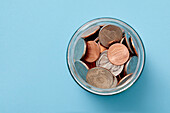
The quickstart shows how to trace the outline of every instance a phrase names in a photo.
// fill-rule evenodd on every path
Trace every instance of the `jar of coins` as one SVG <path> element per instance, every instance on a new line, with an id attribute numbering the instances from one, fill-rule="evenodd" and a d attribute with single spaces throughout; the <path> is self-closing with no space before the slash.
<path id="1" fill-rule="evenodd" d="M 78 84 L 84 89 L 92 93 L 100 95 L 111 95 L 119 93 L 125 90 L 134 84 L 134 83 L 140 76 L 144 66 L 145 60 L 145 53 L 143 44 L 140 37 L 134 29 L 126 23 L 120 20 L 112 18 L 98 18 L 88 22 L 83 25 L 75 32 L 70 41 L 68 46 L 67 53 L 67 62 L 69 70 L 73 78 L 76 82 Z"/>

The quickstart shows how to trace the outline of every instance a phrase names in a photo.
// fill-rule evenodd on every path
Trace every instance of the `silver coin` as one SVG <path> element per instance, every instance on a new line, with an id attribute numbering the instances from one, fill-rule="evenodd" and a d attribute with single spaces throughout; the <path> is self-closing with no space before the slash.
<path id="1" fill-rule="evenodd" d="M 77 42 L 75 46 L 74 53 L 74 57 L 75 61 L 78 60 L 79 60 L 85 55 L 86 49 L 86 44 L 83 38 L 80 38 Z"/>
<path id="2" fill-rule="evenodd" d="M 99 67 L 103 67 L 109 70 L 112 74 L 116 76 L 120 74 L 122 71 L 124 67 L 124 65 L 115 65 L 110 62 L 107 56 L 107 54 L 108 50 L 106 50 L 102 52 L 99 58 L 96 62 L 96 66 Z"/>
<path id="3" fill-rule="evenodd" d="M 138 57 L 137 56 L 133 56 L 133 58 L 132 56 L 126 64 L 125 67 L 125 73 L 127 74 L 134 73 L 136 69 L 138 61 Z"/>
<path id="4" fill-rule="evenodd" d="M 130 46 L 134 54 L 134 55 L 138 56 L 138 53 L 136 47 L 137 47 L 132 38 L 131 36 L 129 39 Z"/>
<path id="5" fill-rule="evenodd" d="M 89 69 L 88 67 L 84 62 L 80 61 L 75 61 L 75 68 L 81 78 L 86 81 L 86 76 Z"/>
<path id="6" fill-rule="evenodd" d="M 115 77 L 114 79 L 112 73 L 108 70 L 104 68 L 100 67 L 96 67 L 91 69 L 90 69 L 87 74 L 86 79 L 87 79 L 87 83 L 88 83 L 93 86 L 99 88 L 105 89 L 112 88 L 114 86 L 115 88 L 115 85 L 113 85 L 113 81 L 115 84 L 114 80 L 115 82 Z"/>
<path id="7" fill-rule="evenodd" d="M 124 77 L 118 82 L 118 86 L 119 86 L 127 82 L 128 82 L 128 81 L 132 76 L 134 74 L 131 73 L 129 74 Z"/>

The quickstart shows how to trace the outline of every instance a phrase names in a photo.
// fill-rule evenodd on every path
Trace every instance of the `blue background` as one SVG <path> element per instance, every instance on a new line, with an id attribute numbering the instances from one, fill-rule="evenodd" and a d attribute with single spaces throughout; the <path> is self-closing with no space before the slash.
<path id="1" fill-rule="evenodd" d="M 0 113 L 88 113 L 101 113 L 112 112 L 119 113 L 126 112 L 131 113 L 144 112 L 165 113 L 170 112 L 170 35 L 170 0 L 145 0 L 141 1 L 133 0 L 86 0 L 82 1 L 78 0 L 59 0 L 0 0 Z M 87 21 L 100 17 L 112 17 L 120 19 L 131 25 L 140 35 L 144 43 L 146 50 L 146 64 L 143 72 L 140 78 L 133 86 L 124 92 L 117 95 L 109 96 L 100 96 L 89 93 L 77 85 L 71 77 L 66 64 L 66 51 L 68 43 L 75 30 Z"/>

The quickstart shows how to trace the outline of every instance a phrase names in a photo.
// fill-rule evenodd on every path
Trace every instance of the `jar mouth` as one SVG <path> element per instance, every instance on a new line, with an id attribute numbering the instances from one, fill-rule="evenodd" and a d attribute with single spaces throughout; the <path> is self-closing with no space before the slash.
<path id="1" fill-rule="evenodd" d="M 124 91 L 133 85 L 135 82 L 140 76 L 143 70 L 145 62 L 145 51 L 142 40 L 141 39 L 137 32 L 129 25 L 121 20 L 113 18 L 107 17 L 101 17 L 103 18 L 98 18 L 91 20 L 84 24 L 75 31 L 77 32 L 75 32 L 70 40 L 69 44 L 68 44 L 66 56 L 67 64 L 69 70 L 71 75 L 78 85 L 82 87 L 84 89 L 94 94 L 103 95 L 111 95 L 119 93 Z M 119 86 L 117 86 L 114 88 L 107 89 L 103 89 L 97 88 L 89 84 L 82 79 L 78 74 L 75 69 L 73 55 L 74 57 L 74 45 L 80 37 L 79 37 L 82 32 L 83 31 L 92 26 L 101 24 L 102 23 L 109 24 L 113 24 L 118 26 L 129 32 L 132 36 L 134 40 L 134 43 L 136 43 L 138 52 L 139 53 L 137 66 L 135 71 L 130 79 L 125 83 Z"/>

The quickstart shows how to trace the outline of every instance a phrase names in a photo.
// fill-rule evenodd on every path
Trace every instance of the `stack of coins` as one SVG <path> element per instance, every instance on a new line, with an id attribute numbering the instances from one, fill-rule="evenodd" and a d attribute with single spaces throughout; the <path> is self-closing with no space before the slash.
<path id="1" fill-rule="evenodd" d="M 81 78 L 83 79 L 89 84 L 95 87 L 105 89 L 114 88 L 119 85 L 121 85 L 128 81 L 131 77 L 135 71 L 138 61 L 138 54 L 135 43 L 134 44 L 133 39 L 130 34 L 123 29 L 117 26 L 109 24 L 110 25 L 98 25 L 91 27 L 85 31 L 81 34 L 81 38 L 77 41 L 75 45 L 74 54 L 75 68 Z"/>

